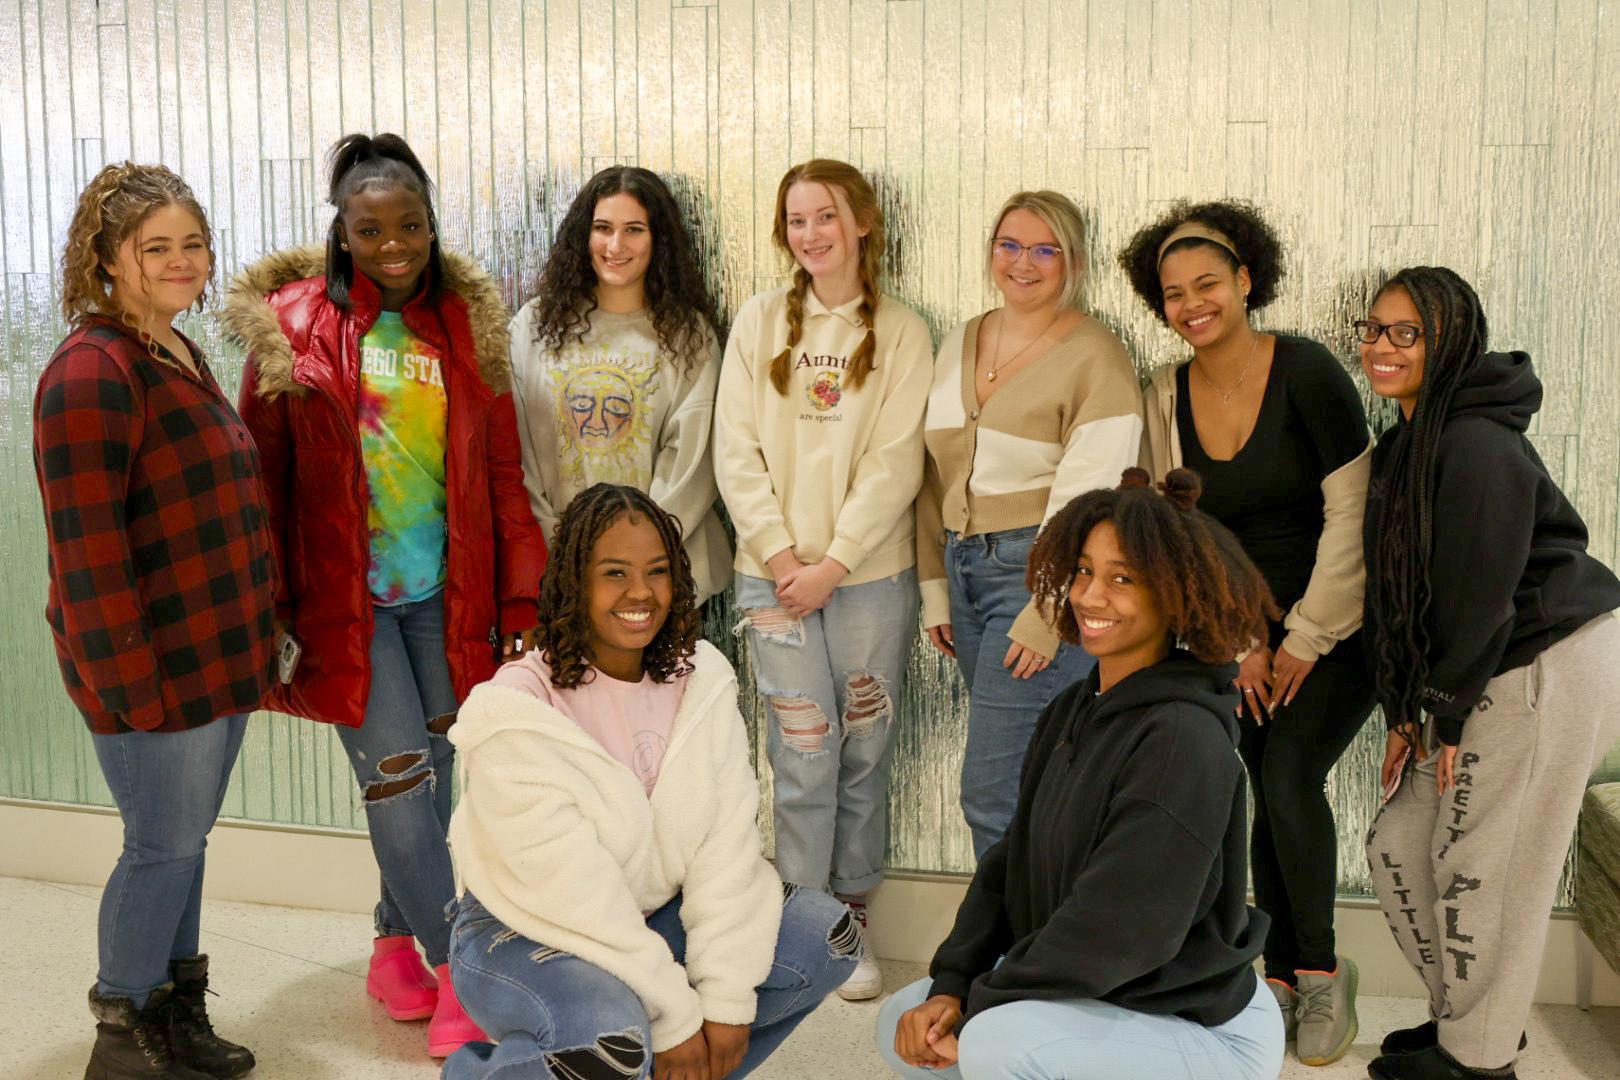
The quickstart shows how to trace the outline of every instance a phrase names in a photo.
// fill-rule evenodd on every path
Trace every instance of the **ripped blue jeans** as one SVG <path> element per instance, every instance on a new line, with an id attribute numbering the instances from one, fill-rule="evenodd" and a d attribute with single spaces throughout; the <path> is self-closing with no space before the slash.
<path id="1" fill-rule="evenodd" d="M 375 625 L 370 650 L 372 677 L 363 724 L 358 728 L 338 726 L 337 735 L 347 753 L 363 797 L 371 843 L 381 874 L 381 896 L 374 914 L 378 936 L 415 935 L 431 967 L 447 963 L 450 927 L 446 909 L 454 897 L 454 882 L 446 834 L 451 811 L 452 746 L 445 734 L 458 706 L 445 652 L 442 592 L 423 601 L 374 607 Z"/>
<path id="2" fill-rule="evenodd" d="M 452 978 L 463 1009 L 498 1043 L 471 1042 L 446 1059 L 441 1080 L 550 1080 L 630 1080 L 651 1075 L 650 1026 L 640 998 L 620 979 L 575 956 L 545 947 L 508 929 L 470 894 L 462 898 L 452 934 Z M 757 1008 L 743 1062 L 727 1079 L 745 1077 L 775 1051 L 801 1021 L 851 975 L 863 949 L 860 932 L 847 907 L 826 894 L 785 885 L 782 919 L 771 972 L 757 990 Z M 677 963 L 685 964 L 686 936 L 680 917 L 680 895 L 647 917 L 647 926 L 665 939 Z"/>
<path id="3" fill-rule="evenodd" d="M 774 783 L 775 865 L 782 880 L 849 897 L 864 895 L 881 881 L 887 842 L 888 783 L 897 708 L 911 647 L 918 635 L 918 588 L 914 568 L 885 579 L 837 588 L 823 608 L 800 620 L 779 608 L 773 582 L 738 574 L 735 597 L 758 690 L 767 704 L 767 749 Z"/>

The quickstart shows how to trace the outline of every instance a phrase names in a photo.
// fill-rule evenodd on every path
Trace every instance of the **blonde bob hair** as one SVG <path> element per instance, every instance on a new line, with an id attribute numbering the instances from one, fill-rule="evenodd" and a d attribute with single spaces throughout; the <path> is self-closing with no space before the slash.
<path id="1" fill-rule="evenodd" d="M 1059 303 L 1065 307 L 1078 308 L 1082 297 L 1086 259 L 1084 222 L 1078 206 L 1065 195 L 1051 190 L 1020 191 L 1007 200 L 996 215 L 986 247 L 985 272 L 993 284 L 994 241 L 1007 214 L 1015 210 L 1026 210 L 1040 218 L 1051 231 L 1062 251 L 1063 275 Z"/>

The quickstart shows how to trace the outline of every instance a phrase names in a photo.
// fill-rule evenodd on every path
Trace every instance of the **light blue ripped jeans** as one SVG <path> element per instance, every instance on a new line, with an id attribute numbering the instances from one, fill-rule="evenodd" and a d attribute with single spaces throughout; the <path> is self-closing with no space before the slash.
<path id="1" fill-rule="evenodd" d="M 464 1010 L 499 1044 L 471 1042 L 445 1060 L 442 1080 L 630 1080 L 651 1075 L 650 1026 L 642 1001 L 622 980 L 577 957 L 517 935 L 468 894 L 461 899 L 452 934 L 452 978 Z M 862 954 L 861 931 L 847 907 L 828 895 L 785 885 L 782 918 L 771 971 L 756 990 L 757 1007 L 744 1060 L 729 1077 L 742 1078 L 755 1070 L 830 993 L 848 978 Z M 686 932 L 680 916 L 680 895 L 646 917 L 647 926 L 666 940 L 676 963 L 686 963 Z"/>
<path id="2" fill-rule="evenodd" d="M 911 646 L 918 634 L 918 589 L 914 568 L 891 577 L 836 589 L 824 607 L 801 620 L 780 610 L 773 581 L 738 574 L 735 600 L 748 641 L 753 674 L 769 713 L 767 749 L 774 776 L 775 866 L 782 880 L 850 897 L 866 894 L 881 881 L 887 841 L 888 781 L 898 700 Z"/>

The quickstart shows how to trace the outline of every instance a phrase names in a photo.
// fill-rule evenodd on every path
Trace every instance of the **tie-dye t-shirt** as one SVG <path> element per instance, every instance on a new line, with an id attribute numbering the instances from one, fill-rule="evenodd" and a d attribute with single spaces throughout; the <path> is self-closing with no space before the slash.
<path id="1" fill-rule="evenodd" d="M 392 605 L 428 599 L 443 586 L 446 576 L 446 452 L 447 401 L 439 355 L 407 329 L 400 313 L 384 311 L 361 341 L 362 362 L 359 401 L 359 429 L 370 494 L 368 517 L 371 561 L 368 585 L 377 604 Z"/>

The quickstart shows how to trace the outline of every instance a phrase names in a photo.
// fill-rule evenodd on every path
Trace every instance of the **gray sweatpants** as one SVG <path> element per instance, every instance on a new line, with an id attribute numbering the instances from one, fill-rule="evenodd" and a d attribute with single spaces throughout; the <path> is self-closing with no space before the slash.
<path id="1" fill-rule="evenodd" d="M 1366 848 L 1379 901 L 1398 944 L 1425 983 L 1442 1047 L 1459 1062 L 1475 1068 L 1495 1068 L 1513 1062 L 1536 987 L 1547 924 L 1588 776 L 1620 734 L 1620 618 L 1602 615 L 1539 655 L 1535 661 L 1494 678 L 1464 728 L 1455 762 L 1456 784 L 1443 798 L 1437 791 L 1434 752 L 1412 770 L 1372 824 Z M 1436 742 L 1432 720 L 1422 731 L 1425 747 Z"/>

